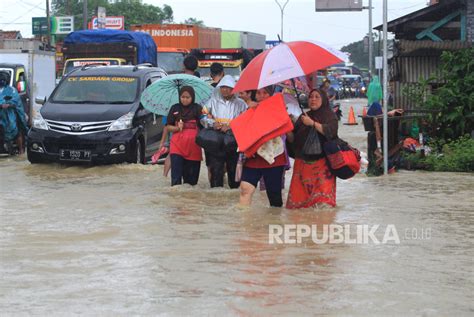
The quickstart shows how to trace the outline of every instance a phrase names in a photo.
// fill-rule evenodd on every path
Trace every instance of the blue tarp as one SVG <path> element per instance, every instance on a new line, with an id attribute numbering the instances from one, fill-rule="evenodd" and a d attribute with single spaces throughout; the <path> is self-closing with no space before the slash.
<path id="1" fill-rule="evenodd" d="M 138 54 L 137 63 L 150 63 L 157 67 L 157 48 L 153 39 L 149 34 L 141 32 L 137 32 L 114 30 L 83 30 L 69 33 L 63 42 L 66 44 L 95 43 L 103 43 L 128 42 L 134 43 L 137 47 Z"/>

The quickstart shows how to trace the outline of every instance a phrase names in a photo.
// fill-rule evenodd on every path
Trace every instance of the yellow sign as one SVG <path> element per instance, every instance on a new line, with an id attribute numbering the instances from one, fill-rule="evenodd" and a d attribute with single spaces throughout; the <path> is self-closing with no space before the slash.
<path id="1" fill-rule="evenodd" d="M 83 76 L 85 77 L 70 77 L 66 80 L 73 82 L 71 81 L 105 81 L 120 82 L 124 82 L 129 83 L 134 82 L 138 79 L 137 78 L 129 77 L 116 77 L 96 76 L 91 76 L 87 77 Z"/>
<path id="2" fill-rule="evenodd" d="M 242 60 L 235 60 L 237 61 L 219 62 L 224 67 L 230 67 L 232 68 L 241 66 L 242 62 Z M 214 61 L 199 61 L 198 66 L 202 68 L 209 68 Z"/>

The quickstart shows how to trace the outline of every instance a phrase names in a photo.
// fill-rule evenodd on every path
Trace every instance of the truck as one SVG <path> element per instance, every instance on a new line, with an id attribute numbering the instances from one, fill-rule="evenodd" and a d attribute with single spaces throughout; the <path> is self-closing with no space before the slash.
<path id="1" fill-rule="evenodd" d="M 136 32 L 117 30 L 106 30 L 86 30 L 71 32 L 65 39 L 62 49 L 64 64 L 63 75 L 76 68 L 91 64 L 112 65 L 120 65 L 127 64 L 136 65 L 146 63 L 157 66 L 157 47 L 150 35 L 142 32 Z"/>
<path id="2" fill-rule="evenodd" d="M 158 47 L 164 47 L 190 50 L 196 48 L 221 48 L 221 29 L 219 28 L 203 27 L 195 25 L 183 24 L 140 24 L 131 26 L 131 31 L 143 32 L 148 33 L 153 39 Z"/>
<path id="3" fill-rule="evenodd" d="M 0 70 L 7 71 L 10 75 L 10 86 L 17 88 L 19 94 L 22 99 L 26 114 L 28 115 L 30 122 L 35 111 L 38 111 L 41 105 L 36 103 L 36 97 L 45 96 L 49 96 L 55 87 L 55 53 L 51 51 L 47 51 L 44 44 L 39 41 L 25 40 L 21 39 L 19 40 L 6 40 L 0 41 Z"/>
<path id="4" fill-rule="evenodd" d="M 266 42 L 266 36 L 262 34 L 244 31 L 239 31 L 223 30 L 221 33 L 221 48 L 240 48 L 258 50 L 264 50 Z"/>
<path id="5" fill-rule="evenodd" d="M 192 54 L 196 56 L 198 60 L 198 70 L 203 80 L 210 81 L 210 68 L 212 64 L 216 62 L 222 64 L 225 74 L 233 76 L 235 80 L 238 80 L 242 71 L 255 55 L 262 51 L 260 50 L 252 50 L 240 48 L 234 48 L 230 49 L 193 49 L 190 54 Z"/>
<path id="6" fill-rule="evenodd" d="M 183 73 L 183 63 L 185 56 L 190 52 L 186 49 L 165 47 L 158 47 L 157 54 L 157 62 L 158 66 L 165 70 L 169 74 Z"/>
<path id="7" fill-rule="evenodd" d="M 158 66 L 164 68 L 169 74 L 183 72 L 183 61 L 185 56 L 192 49 L 203 47 L 208 48 L 220 48 L 221 44 L 221 29 L 217 28 L 203 27 L 185 24 L 141 24 L 139 25 L 132 25 L 131 29 L 138 32 L 144 32 L 150 34 L 158 47 Z"/>

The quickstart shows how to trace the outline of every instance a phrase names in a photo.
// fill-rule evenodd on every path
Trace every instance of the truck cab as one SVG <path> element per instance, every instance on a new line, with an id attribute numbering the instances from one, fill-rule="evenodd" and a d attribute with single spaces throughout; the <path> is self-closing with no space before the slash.
<path id="1" fill-rule="evenodd" d="M 179 48 L 162 47 L 158 47 L 157 52 L 157 65 L 162 68 L 169 74 L 183 73 L 183 62 L 185 57 L 189 52 L 188 50 Z"/>
<path id="2" fill-rule="evenodd" d="M 197 49 L 192 51 L 192 54 L 198 58 L 198 70 L 203 80 L 210 81 L 210 67 L 212 63 L 217 62 L 223 65 L 225 74 L 233 76 L 235 80 L 239 79 L 244 66 L 244 49 Z"/>
<path id="3" fill-rule="evenodd" d="M 227 75 L 231 75 L 237 81 L 240 77 L 241 71 L 242 73 L 242 68 L 243 60 L 239 60 L 229 61 L 217 60 L 209 61 L 203 60 L 205 61 L 198 61 L 198 70 L 202 79 L 206 81 L 212 81 L 210 74 L 210 67 L 212 63 L 217 62 L 223 65 L 224 69 L 224 73 Z"/>
<path id="4" fill-rule="evenodd" d="M 0 63 L 0 71 L 5 71 L 10 74 L 10 78 L 9 85 L 16 88 L 21 99 L 24 107 L 25 113 L 29 114 L 29 96 L 27 88 L 27 84 L 26 79 L 27 75 L 24 64 L 4 63 Z"/>

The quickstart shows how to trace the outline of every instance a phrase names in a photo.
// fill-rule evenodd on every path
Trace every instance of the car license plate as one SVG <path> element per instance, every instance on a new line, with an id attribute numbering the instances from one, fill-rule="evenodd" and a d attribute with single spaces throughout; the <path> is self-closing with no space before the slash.
<path id="1" fill-rule="evenodd" d="M 73 150 L 61 149 L 60 151 L 59 149 L 60 160 L 79 161 L 90 161 L 91 159 L 91 151 L 83 150 Z"/>

